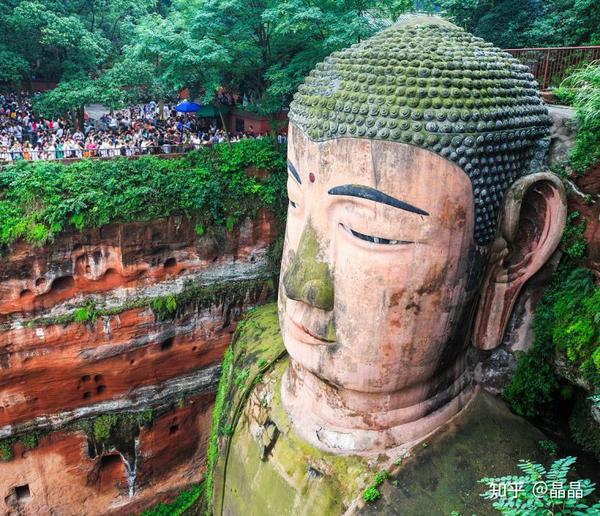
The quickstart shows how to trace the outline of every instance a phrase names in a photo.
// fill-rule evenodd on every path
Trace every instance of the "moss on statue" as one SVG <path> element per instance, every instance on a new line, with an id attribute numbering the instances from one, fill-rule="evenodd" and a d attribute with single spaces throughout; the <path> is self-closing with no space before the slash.
<path id="1" fill-rule="evenodd" d="M 485 488 L 476 482 L 482 477 L 515 474 L 519 459 L 527 459 L 546 464 L 549 459 L 537 443 L 546 437 L 525 420 L 511 413 L 501 400 L 480 392 L 461 414 L 413 449 L 408 457 L 394 457 L 394 450 L 374 457 L 342 456 L 329 454 L 311 446 L 294 433 L 280 399 L 281 381 L 288 363 L 280 334 L 276 305 L 270 304 L 253 310 L 240 326 L 230 350 L 220 385 L 212 431 L 208 478 L 212 487 L 205 499 L 206 509 L 213 514 L 253 515 L 272 514 L 340 514 L 349 508 L 375 514 L 450 514 L 453 510 L 463 513 L 492 514 L 490 503 L 479 496 Z M 368 505 L 363 498 L 366 487 L 375 484 L 380 497 L 370 497 Z"/>
<path id="2" fill-rule="evenodd" d="M 301 237 L 297 252 L 293 257 L 286 273 L 282 279 L 287 292 L 293 293 L 301 298 L 310 300 L 311 305 L 326 310 L 331 310 L 333 306 L 333 283 L 328 264 L 322 259 L 317 234 L 309 222 L 305 228 Z"/>

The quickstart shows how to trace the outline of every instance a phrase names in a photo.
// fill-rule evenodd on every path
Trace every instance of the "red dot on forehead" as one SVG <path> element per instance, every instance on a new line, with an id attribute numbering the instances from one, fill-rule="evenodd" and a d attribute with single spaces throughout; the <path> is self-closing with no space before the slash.
<path id="1" fill-rule="evenodd" d="M 310 172 L 312 173 L 309 173 L 309 181 L 312 183 L 316 182 L 315 181 L 315 177 L 314 173 Z"/>

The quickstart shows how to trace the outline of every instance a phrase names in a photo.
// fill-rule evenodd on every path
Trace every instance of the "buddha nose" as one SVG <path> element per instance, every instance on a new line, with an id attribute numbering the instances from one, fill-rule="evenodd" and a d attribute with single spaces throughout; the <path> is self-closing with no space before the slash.
<path id="1" fill-rule="evenodd" d="M 316 231 L 307 223 L 301 236 L 297 251 L 291 260 L 283 277 L 283 284 L 287 297 L 294 300 L 304 302 L 312 306 L 328 311 L 333 309 L 334 294 L 333 283 L 329 267 L 326 262 L 320 259 L 321 249 Z"/>

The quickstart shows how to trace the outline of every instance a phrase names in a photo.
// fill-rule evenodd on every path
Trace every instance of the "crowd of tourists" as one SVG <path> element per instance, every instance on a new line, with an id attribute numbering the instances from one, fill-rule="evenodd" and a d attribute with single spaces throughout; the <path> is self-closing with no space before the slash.
<path id="1" fill-rule="evenodd" d="M 32 109 L 32 98 L 25 94 L 0 94 L 0 162 L 24 160 L 50 160 L 74 158 L 127 156 L 176 153 L 222 142 L 228 139 L 235 142 L 246 138 L 259 138 L 264 136 L 254 132 L 252 127 L 244 133 L 228 134 L 216 125 L 218 121 L 197 117 L 193 114 L 178 113 L 174 104 L 159 105 L 156 101 L 104 114 L 97 120 L 86 118 L 82 128 L 75 127 L 71 121 L 65 118 L 47 119 L 36 115 Z M 281 143 L 286 138 L 281 134 L 278 139 Z"/>

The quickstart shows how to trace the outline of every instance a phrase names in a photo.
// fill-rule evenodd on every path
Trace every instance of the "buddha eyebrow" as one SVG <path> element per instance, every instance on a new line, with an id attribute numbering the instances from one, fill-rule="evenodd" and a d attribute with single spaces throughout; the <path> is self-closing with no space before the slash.
<path id="1" fill-rule="evenodd" d="M 302 182 L 300 177 L 297 171 L 293 165 L 289 160 L 287 163 L 289 172 L 293 177 L 299 184 L 302 184 Z"/>
<path id="2" fill-rule="evenodd" d="M 377 202 L 407 211 L 421 215 L 429 216 L 429 213 L 406 202 L 399 200 L 371 187 L 360 185 L 342 185 L 331 188 L 327 193 L 331 195 L 339 195 L 356 197 Z"/>

